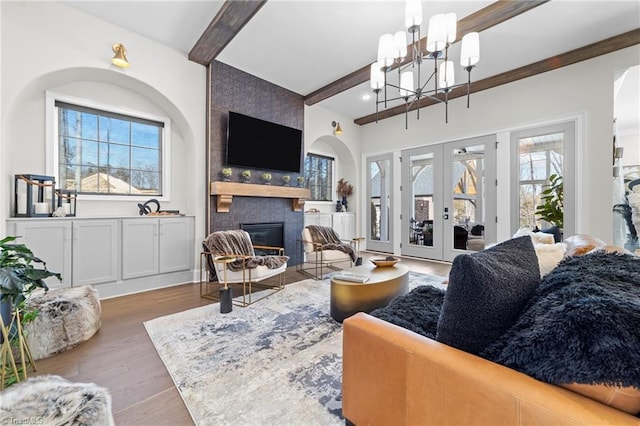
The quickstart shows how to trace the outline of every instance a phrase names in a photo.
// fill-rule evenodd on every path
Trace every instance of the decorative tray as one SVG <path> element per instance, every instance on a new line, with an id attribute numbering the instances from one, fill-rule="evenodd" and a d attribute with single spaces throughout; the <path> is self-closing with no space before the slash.
<path id="1" fill-rule="evenodd" d="M 391 259 L 385 258 L 373 258 L 375 259 L 370 259 L 372 263 L 373 263 L 378 267 L 388 267 L 393 266 L 397 263 L 398 263 L 400 259 L 395 258 Z"/>

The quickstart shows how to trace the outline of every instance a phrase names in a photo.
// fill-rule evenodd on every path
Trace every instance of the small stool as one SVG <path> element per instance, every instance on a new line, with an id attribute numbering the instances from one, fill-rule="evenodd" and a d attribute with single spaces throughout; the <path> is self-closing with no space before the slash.
<path id="1" fill-rule="evenodd" d="M 70 288 L 54 289 L 42 295 L 33 297 L 27 301 L 27 307 L 39 309 L 39 313 L 36 318 L 25 326 L 26 337 L 34 359 L 41 359 L 70 349 L 89 339 L 97 332 L 101 325 L 101 307 L 97 290 L 90 286 L 83 286 Z"/>

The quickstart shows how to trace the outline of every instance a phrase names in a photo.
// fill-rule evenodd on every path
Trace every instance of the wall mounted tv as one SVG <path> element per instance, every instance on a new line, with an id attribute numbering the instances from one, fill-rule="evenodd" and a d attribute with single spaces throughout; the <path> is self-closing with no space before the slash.
<path id="1" fill-rule="evenodd" d="M 301 130 L 262 120 L 235 112 L 229 112 L 226 153 L 226 165 L 258 169 L 267 169 L 277 171 L 300 173 L 303 142 Z"/>

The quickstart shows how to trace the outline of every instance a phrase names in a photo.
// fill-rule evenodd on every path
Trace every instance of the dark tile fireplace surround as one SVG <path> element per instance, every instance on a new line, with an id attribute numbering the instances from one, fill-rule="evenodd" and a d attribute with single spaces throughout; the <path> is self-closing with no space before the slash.
<path id="1" fill-rule="evenodd" d="M 299 264 L 302 258 L 301 253 L 297 253 L 297 241 L 300 237 L 304 224 L 303 211 L 293 211 L 291 207 L 291 200 L 286 198 L 248 197 L 234 197 L 229 213 L 219 213 L 215 211 L 215 203 L 212 203 L 213 207 L 211 215 L 211 231 L 234 229 L 241 229 L 242 225 L 268 223 L 280 223 L 284 224 L 283 235 L 285 254 L 290 257 L 288 265 L 293 266 Z"/>
<path id="2" fill-rule="evenodd" d="M 212 61 L 209 70 L 211 81 L 208 95 L 211 115 L 209 122 L 210 137 L 208 147 L 210 158 L 210 172 L 212 180 L 216 180 L 225 164 L 226 130 L 229 110 L 298 129 L 304 130 L 304 97 L 298 94 L 217 61 Z M 216 194 L 210 198 L 211 213 L 210 220 L 210 231 L 233 229 L 240 229 L 241 224 L 282 222 L 284 226 L 284 242 L 285 254 L 291 257 L 287 265 L 294 266 L 301 262 L 302 254 L 297 252 L 297 243 L 304 225 L 304 211 L 293 211 L 291 198 L 274 198 L 255 196 L 234 196 L 228 212 L 216 212 Z M 279 182 L 283 173 L 274 173 L 274 181 Z M 241 169 L 234 168 L 235 177 L 240 173 Z M 257 177 L 264 171 L 255 170 Z M 294 180 L 297 174 L 290 174 Z"/>

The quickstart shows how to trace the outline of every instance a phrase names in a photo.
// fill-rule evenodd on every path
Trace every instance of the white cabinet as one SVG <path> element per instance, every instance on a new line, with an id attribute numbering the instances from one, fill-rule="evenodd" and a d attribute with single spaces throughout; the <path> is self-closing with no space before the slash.
<path id="1" fill-rule="evenodd" d="M 158 253 L 158 219 L 124 219 L 122 222 L 122 279 L 128 279 L 157 274 L 159 262 Z"/>
<path id="2" fill-rule="evenodd" d="M 343 240 L 350 240 L 356 237 L 355 232 L 355 213 L 351 212 L 343 212 L 339 213 L 332 213 L 332 227 L 340 237 Z"/>
<path id="3" fill-rule="evenodd" d="M 311 213 L 304 213 L 304 226 L 311 225 L 325 226 L 332 227 L 332 213 L 318 213 L 315 212 Z"/>
<path id="4" fill-rule="evenodd" d="M 77 286 L 102 283 L 119 280 L 118 273 L 119 269 L 118 254 L 120 250 L 119 227 L 119 221 L 114 219 L 103 219 L 99 220 L 91 220 L 73 221 L 73 235 L 72 252 L 73 258 L 72 267 L 73 285 Z"/>
<path id="5" fill-rule="evenodd" d="M 18 241 L 26 244 L 34 253 L 45 261 L 48 269 L 62 274 L 63 282 L 59 283 L 55 278 L 46 280 L 49 287 L 74 287 L 84 285 L 95 285 L 101 297 L 111 297 L 189 282 L 193 281 L 194 249 L 194 217 L 189 216 L 167 217 L 87 218 L 70 217 L 57 219 L 51 218 L 7 218 L 7 235 L 21 236 Z"/>
<path id="6" fill-rule="evenodd" d="M 25 244 L 33 253 L 37 257 L 46 262 L 46 266 L 50 271 L 62 274 L 62 283 L 55 277 L 48 278 L 45 282 L 50 288 L 69 287 L 72 285 L 71 252 L 71 243 L 72 225 L 70 221 L 60 220 L 44 221 L 37 219 L 29 221 L 14 222 L 8 224 L 8 232 L 12 235 L 21 237 L 16 242 Z"/>
<path id="7" fill-rule="evenodd" d="M 193 222 L 191 218 L 182 217 L 178 218 L 158 218 L 124 219 L 122 223 L 122 280 L 158 274 L 187 270 L 191 269 L 193 256 Z"/>
<path id="8" fill-rule="evenodd" d="M 173 218 L 159 219 L 159 273 L 166 273 L 192 269 L 194 234 L 193 218 L 182 217 L 180 218 Z"/>

